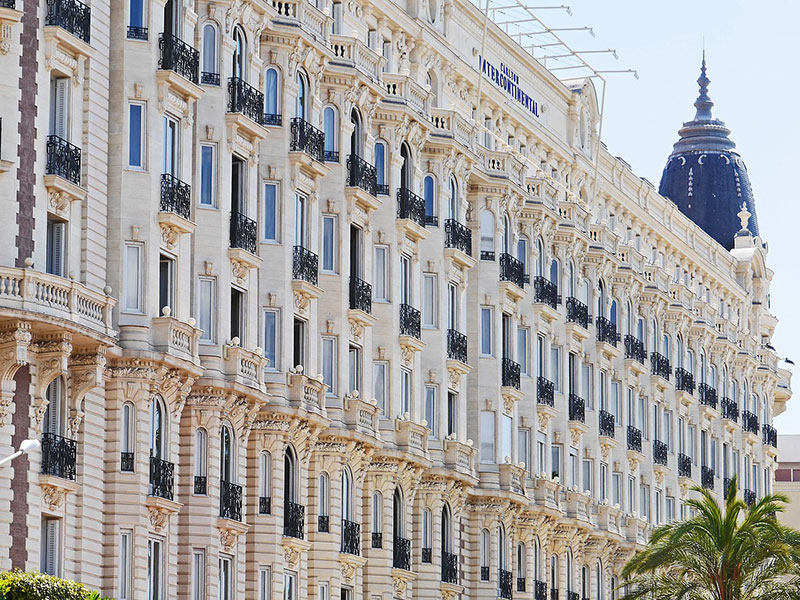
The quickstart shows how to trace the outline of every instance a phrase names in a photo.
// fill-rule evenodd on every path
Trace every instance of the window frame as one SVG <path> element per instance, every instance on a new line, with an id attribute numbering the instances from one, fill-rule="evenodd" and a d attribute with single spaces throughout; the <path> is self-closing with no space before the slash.
<path id="1" fill-rule="evenodd" d="M 127 117 L 128 135 L 127 169 L 137 171 L 147 171 L 146 153 L 147 149 L 147 103 L 143 101 L 129 100 L 128 105 Z M 139 135 L 138 144 L 139 164 L 133 164 L 131 160 L 131 153 L 132 143 L 134 139 L 132 133 L 132 111 L 134 107 L 139 108 Z"/>

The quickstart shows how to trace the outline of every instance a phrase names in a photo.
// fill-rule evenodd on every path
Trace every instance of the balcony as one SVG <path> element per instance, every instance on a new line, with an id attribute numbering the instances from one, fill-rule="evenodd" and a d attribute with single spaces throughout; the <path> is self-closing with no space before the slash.
<path id="1" fill-rule="evenodd" d="M 615 420 L 614 415 L 604 410 L 599 410 L 599 434 L 606 437 L 613 438 L 615 437 Z"/>
<path id="2" fill-rule="evenodd" d="M 607 343 L 614 347 L 617 347 L 618 338 L 617 329 L 615 324 L 606 318 L 599 315 L 596 320 L 597 341 L 601 343 Z"/>
<path id="3" fill-rule="evenodd" d="M 547 305 L 556 310 L 560 302 L 560 298 L 558 294 L 557 285 L 542 276 L 534 276 L 534 302 Z M 569 314 L 569 306 L 568 308 L 568 316 Z"/>
<path id="4" fill-rule="evenodd" d="M 534 587 L 534 600 L 547 600 L 547 587 L 546 582 L 535 580 L 533 581 Z"/>
<path id="5" fill-rule="evenodd" d="M 523 263 L 511 255 L 506 253 L 500 253 L 500 281 L 508 281 L 514 284 L 521 289 L 524 289 L 524 267 Z"/>
<path id="6" fill-rule="evenodd" d="M 299 117 L 291 118 L 290 127 L 290 151 L 304 153 L 320 163 L 324 163 L 324 133 L 314 127 L 309 123 Z"/>
<path id="7" fill-rule="evenodd" d="M 402 187 L 397 190 L 397 218 L 408 220 L 420 227 L 424 229 L 425 225 L 425 204 L 424 199 L 406 188 Z"/>
<path id="8" fill-rule="evenodd" d="M 417 339 L 421 339 L 421 315 L 419 310 L 405 303 L 400 304 L 400 336 L 409 336 Z"/>
<path id="9" fill-rule="evenodd" d="M 264 109 L 264 94 L 240 78 L 231 76 L 228 81 L 228 100 L 226 121 L 232 128 L 233 136 L 239 131 L 244 132 L 249 138 L 259 140 L 266 136 L 266 131 L 263 127 Z"/>
<path id="10" fill-rule="evenodd" d="M 715 389 L 704 383 L 700 383 L 698 387 L 699 397 L 701 405 L 710 407 L 715 410 L 717 409 L 718 398 L 716 389 Z"/>
<path id="11" fill-rule="evenodd" d="M 357 277 L 351 277 L 349 287 L 349 308 L 352 310 L 359 310 L 371 315 L 371 309 L 372 305 L 371 301 L 372 297 L 371 285 Z"/>
<path id="12" fill-rule="evenodd" d="M 491 262 L 495 261 L 495 252 L 493 251 L 489 251 L 481 250 L 480 253 L 480 260 L 483 261 L 491 261 Z"/>
<path id="13" fill-rule="evenodd" d="M 714 487 L 714 470 L 707 466 L 703 466 L 701 469 L 701 478 L 702 488 L 713 491 Z"/>
<path id="14" fill-rule="evenodd" d="M 200 77 L 200 83 L 207 85 L 220 86 L 220 74 L 213 72 L 201 72 Z"/>
<path id="15" fill-rule="evenodd" d="M 679 453 L 677 458 L 678 466 L 678 473 L 679 477 L 691 478 L 692 474 L 692 461 L 691 457 L 683 453 Z"/>
<path id="16" fill-rule="evenodd" d="M 343 553 L 358 556 L 360 555 L 360 526 L 358 523 L 343 519 L 342 524 L 341 551 Z"/>
<path id="17" fill-rule="evenodd" d="M 135 456 L 133 452 L 120 452 L 120 470 L 123 472 L 134 472 L 135 460 Z"/>
<path id="18" fill-rule="evenodd" d="M 362 158 L 356 155 L 348 155 L 346 166 L 347 168 L 347 185 L 351 187 L 358 187 L 373 196 L 377 196 L 377 169 Z"/>
<path id="19" fill-rule="evenodd" d="M 739 417 L 739 409 L 737 404 L 731 398 L 723 397 L 721 401 L 721 411 L 723 419 L 727 419 L 733 422 L 737 422 Z"/>
<path id="20" fill-rule="evenodd" d="M 550 599 L 553 600 L 559 600 L 559 589 L 555 588 L 550 590 Z"/>
<path id="21" fill-rule="evenodd" d="M 238 521 L 242 521 L 242 487 L 236 484 L 222 480 L 220 483 L 220 518 L 228 519 Z"/>
<path id="22" fill-rule="evenodd" d="M 512 580 L 513 582 L 512 572 L 502 569 L 498 569 L 498 594 L 501 598 L 508 599 L 512 599 Z"/>
<path id="23" fill-rule="evenodd" d="M 207 476 L 194 476 L 194 482 L 193 491 L 195 495 L 207 495 Z"/>
<path id="24" fill-rule="evenodd" d="M 567 591 L 567 600 L 580 600 L 580 596 L 577 592 Z"/>
<path id="25" fill-rule="evenodd" d="M 568 401 L 568 415 L 569 421 L 573 421 L 581 423 L 585 423 L 585 400 L 576 394 L 570 393 Z"/>
<path id="26" fill-rule="evenodd" d="M 624 339 L 625 353 L 625 358 L 637 361 L 641 364 L 644 364 L 647 357 L 647 353 L 644 346 L 644 343 L 633 335 L 627 334 Z"/>
<path id="27" fill-rule="evenodd" d="M 149 495 L 152 496 L 172 501 L 173 499 L 174 477 L 174 464 L 170 462 L 151 456 L 150 461 L 149 483 L 150 483 Z"/>
<path id="28" fill-rule="evenodd" d="M 458 555 L 447 552 L 442 552 L 441 576 L 441 580 L 446 583 L 454 584 L 458 584 Z"/>
<path id="29" fill-rule="evenodd" d="M 668 451 L 667 444 L 659 440 L 653 440 L 653 461 L 655 465 L 667 466 L 667 457 Z"/>
<path id="30" fill-rule="evenodd" d="M 641 453 L 642 451 L 642 434 L 641 430 L 631 425 L 628 425 L 627 430 L 627 449 L 631 451 Z"/>
<path id="31" fill-rule="evenodd" d="M 766 423 L 762 425 L 762 438 L 763 444 L 771 446 L 777 449 L 777 431 L 774 427 Z"/>
<path id="32" fill-rule="evenodd" d="M 567 323 L 575 323 L 579 325 L 584 329 L 588 329 L 589 319 L 588 308 L 586 304 L 574 297 L 571 296 L 566 299 Z"/>
<path id="33" fill-rule="evenodd" d="M 305 506 L 286 500 L 284 507 L 283 536 L 299 539 L 304 539 L 304 532 L 305 510 Z"/>
<path id="34" fill-rule="evenodd" d="M 538 376 L 537 381 L 537 404 L 553 407 L 554 405 L 554 383 L 541 376 Z"/>
<path id="35" fill-rule="evenodd" d="M 255 256 L 257 253 L 257 246 L 258 226 L 257 222 L 238 212 L 232 212 L 230 220 L 230 247 L 243 249 Z"/>
<path id="36" fill-rule="evenodd" d="M 267 496 L 260 496 L 259 499 L 258 511 L 260 515 L 271 515 L 271 497 Z"/>
<path id="37" fill-rule="evenodd" d="M 76 0 L 47 0 L 47 12 L 45 16 L 45 25 L 59 27 L 72 34 L 87 44 L 90 44 L 91 14 L 90 7 Z"/>
<path id="38" fill-rule="evenodd" d="M 381 532 L 372 532 L 371 537 L 371 547 L 374 549 L 382 549 L 383 546 L 382 541 L 383 537 Z"/>
<path id="39" fill-rule="evenodd" d="M 465 364 L 467 363 L 467 336 L 453 329 L 447 329 L 447 355 L 448 359 L 459 361 Z"/>
<path id="40" fill-rule="evenodd" d="M 330 150 L 325 150 L 323 154 L 324 162 L 326 163 L 330 162 L 335 163 L 340 163 L 340 155 L 338 151 Z"/>
<path id="41" fill-rule="evenodd" d="M 521 369 L 519 364 L 508 358 L 502 358 L 502 381 L 501 385 L 504 387 L 510 387 L 520 391 L 520 379 Z"/>
<path id="42" fill-rule="evenodd" d="M 393 568 L 410 571 L 411 540 L 400 537 L 395 537 L 393 545 Z"/>
<path id="43" fill-rule="evenodd" d="M 651 371 L 652 375 L 660 377 L 669 382 L 671 372 L 669 360 L 658 352 L 650 352 L 651 366 Z"/>
<path id="44" fill-rule="evenodd" d="M 50 475 L 71 481 L 74 481 L 76 477 L 76 441 L 74 440 L 50 433 L 42 433 L 41 446 L 42 474 L 46 475 Z"/>
<path id="45" fill-rule="evenodd" d="M 330 517 L 327 515 L 318 515 L 317 531 L 321 533 L 329 533 L 330 529 Z"/>
<path id="46" fill-rule="evenodd" d="M 160 70 L 171 71 L 179 75 L 195 85 L 198 85 L 199 59 L 199 52 L 191 46 L 172 34 L 162 33 L 159 37 L 159 43 L 160 57 L 158 66 Z"/>
<path id="47" fill-rule="evenodd" d="M 759 424 L 758 419 L 756 415 L 748 411 L 742 411 L 742 426 L 745 431 L 752 434 L 759 435 Z"/>
<path id="48" fill-rule="evenodd" d="M 47 137 L 46 146 L 46 174 L 58 176 L 75 185 L 80 187 L 81 177 L 81 149 L 78 147 L 55 135 L 51 135 Z"/>
<path id="49" fill-rule="evenodd" d="M 680 367 L 676 367 L 674 372 L 675 376 L 675 385 L 676 391 L 682 391 L 693 395 L 695 387 L 693 376 L 690 372 Z"/>
<path id="50" fill-rule="evenodd" d="M 525 592 L 526 590 L 526 578 L 524 577 L 518 577 L 517 580 L 517 591 L 520 592 Z"/>
<path id="51" fill-rule="evenodd" d="M 743 498 L 748 507 L 752 507 L 756 502 L 756 493 L 753 491 L 748 489 L 744 489 L 743 494 Z"/>
<path id="52" fill-rule="evenodd" d="M 191 186 L 170 174 L 164 173 L 161 177 L 160 206 L 160 211 L 174 213 L 186 220 L 190 220 L 191 212 Z"/>
<path id="53" fill-rule="evenodd" d="M 445 248 L 451 248 L 458 250 L 471 257 L 472 255 L 472 234 L 470 229 L 466 226 L 453 219 L 445 219 Z"/>

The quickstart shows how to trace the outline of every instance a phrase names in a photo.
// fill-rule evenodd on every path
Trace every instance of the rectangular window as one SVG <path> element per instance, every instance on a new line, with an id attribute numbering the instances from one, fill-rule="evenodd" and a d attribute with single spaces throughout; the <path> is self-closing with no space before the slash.
<path id="1" fill-rule="evenodd" d="M 536 352 L 537 368 L 536 373 L 537 377 L 546 377 L 547 375 L 545 367 L 546 362 L 545 347 L 545 341 L 543 336 L 537 334 L 537 347 Z"/>
<path id="2" fill-rule="evenodd" d="M 180 173 L 179 164 L 179 142 L 180 128 L 177 120 L 169 116 L 164 116 L 163 146 L 164 152 L 163 158 L 162 173 L 169 174 L 175 177 L 179 177 Z"/>
<path id="3" fill-rule="evenodd" d="M 436 275 L 425 274 L 423 277 L 423 307 L 422 314 L 423 320 L 422 325 L 428 327 L 437 327 L 437 279 Z"/>
<path id="4" fill-rule="evenodd" d="M 569 485 L 574 486 L 578 486 L 578 458 L 577 453 L 575 449 L 570 449 L 569 454 Z"/>
<path id="5" fill-rule="evenodd" d="M 259 600 L 272 600 L 271 587 L 271 567 L 267 566 L 259 568 Z M 328 600 L 327 597 L 323 600 Z"/>
<path id="6" fill-rule="evenodd" d="M 675 497 L 667 496 L 665 500 L 665 517 L 667 523 L 672 523 L 675 517 L 675 511 L 674 507 L 675 503 L 674 498 Z"/>
<path id="7" fill-rule="evenodd" d="M 530 376 L 529 345 L 529 337 L 530 329 L 523 327 L 519 327 L 517 331 L 518 334 L 517 339 L 517 358 L 520 365 L 520 371 L 522 375 Z"/>
<path id="8" fill-rule="evenodd" d="M 51 81 L 51 103 L 50 126 L 50 134 L 55 135 L 65 140 L 70 141 L 69 128 L 70 82 L 69 78 L 53 78 Z"/>
<path id="9" fill-rule="evenodd" d="M 648 434 L 648 422 L 647 399 L 643 397 L 638 397 L 638 417 L 639 427 L 641 431 L 643 439 L 649 439 Z"/>
<path id="10" fill-rule="evenodd" d="M 162 316 L 164 307 L 169 307 L 174 314 L 174 300 L 175 262 L 171 257 L 161 254 L 159 260 L 159 298 L 158 315 Z"/>
<path id="11" fill-rule="evenodd" d="M 400 303 L 411 305 L 412 301 L 412 282 L 411 259 L 407 256 L 404 255 L 400 257 Z"/>
<path id="12" fill-rule="evenodd" d="M 279 221 L 278 208 L 279 204 L 278 195 L 278 184 L 273 182 L 268 182 L 264 184 L 264 241 L 278 242 Z"/>
<path id="13" fill-rule="evenodd" d="M 271 370 L 275 370 L 279 369 L 279 357 L 277 349 L 278 345 L 279 319 L 279 312 L 276 310 L 266 310 L 264 313 L 264 355 L 268 361 L 267 368 Z"/>
<path id="14" fill-rule="evenodd" d="M 659 526 L 662 522 L 661 504 L 662 491 L 657 489 L 655 492 L 654 505 L 654 523 Z"/>
<path id="15" fill-rule="evenodd" d="M 389 255 L 389 248 L 386 246 L 375 246 L 375 253 L 373 294 L 375 301 L 389 301 L 388 287 L 389 267 L 388 259 Z"/>
<path id="16" fill-rule="evenodd" d="M 154 539 L 149 539 L 148 542 L 148 600 L 162 600 L 163 588 L 163 580 L 162 576 L 163 566 L 162 541 Z"/>
<path id="17" fill-rule="evenodd" d="M 246 303 L 246 297 L 244 292 L 235 288 L 231 288 L 230 315 L 230 335 L 231 339 L 235 338 L 239 338 L 240 344 L 244 345 L 245 337 L 245 325 Z"/>
<path id="18" fill-rule="evenodd" d="M 425 419 L 430 430 L 430 438 L 436 438 L 438 433 L 437 421 L 438 417 L 438 413 L 436 387 L 432 386 L 425 386 Z"/>
<path id="19" fill-rule="evenodd" d="M 300 365 L 305 367 L 306 322 L 299 319 L 294 319 L 293 324 L 293 344 L 292 349 L 293 367 Z"/>
<path id="20" fill-rule="evenodd" d="M 481 307 L 481 355 L 486 356 L 491 356 L 493 350 L 492 337 L 493 329 L 492 308 Z"/>
<path id="21" fill-rule="evenodd" d="M 486 464 L 491 464 L 495 462 L 495 413 L 491 411 L 481 411 L 480 420 L 480 462 Z"/>
<path id="22" fill-rule="evenodd" d="M 335 273 L 336 267 L 336 251 L 337 247 L 336 238 L 336 228 L 337 220 L 335 216 L 323 215 L 322 232 L 322 272 Z"/>
<path id="23" fill-rule="evenodd" d="M 317 600 L 329 600 L 329 594 L 328 596 L 329 589 L 327 583 L 321 583 L 318 587 L 318 593 Z"/>
<path id="24" fill-rule="evenodd" d="M 200 147 L 201 151 L 200 186 L 200 206 L 211 207 L 215 206 L 216 190 L 215 191 L 216 169 L 215 146 L 210 144 L 202 144 Z"/>
<path id="25" fill-rule="evenodd" d="M 216 337 L 215 333 L 216 297 L 216 280 L 213 278 L 200 278 L 198 282 L 198 326 L 202 331 L 200 338 L 200 342 L 214 343 Z"/>
<path id="26" fill-rule="evenodd" d="M 374 365 L 373 382 L 374 392 L 374 396 L 377 401 L 377 405 L 383 416 L 387 415 L 386 402 L 388 395 L 388 391 L 387 387 L 388 383 L 387 376 L 387 364 L 375 362 Z"/>
<path id="27" fill-rule="evenodd" d="M 600 486 L 599 493 L 599 500 L 608 500 L 608 464 L 600 462 L 599 485 Z"/>
<path id="28" fill-rule="evenodd" d="M 322 337 L 322 366 L 323 382 L 328 386 L 327 395 L 336 395 L 335 385 L 336 363 L 336 338 L 326 337 Z"/>
<path id="29" fill-rule="evenodd" d="M 551 472 L 553 478 L 557 477 L 561 478 L 563 472 L 562 457 L 562 446 L 554 443 L 551 447 Z"/>
<path id="30" fill-rule="evenodd" d="M 620 508 L 624 510 L 622 494 L 622 473 L 618 472 L 614 472 L 612 475 L 612 496 L 611 501 L 613 505 L 619 505 Z"/>
<path id="31" fill-rule="evenodd" d="M 349 381 L 350 392 L 357 391 L 361 394 L 362 388 L 362 377 L 361 354 L 361 349 L 355 346 L 350 346 L 348 353 Z"/>
<path id="32" fill-rule="evenodd" d="M 518 431 L 518 462 L 524 462 L 525 466 L 529 473 L 532 472 L 532 465 L 530 453 L 530 429 L 524 428 L 526 429 L 520 428 Z"/>
<path id="33" fill-rule="evenodd" d="M 47 239 L 46 272 L 55 275 L 65 277 L 66 247 L 66 222 L 47 219 Z"/>
<path id="34" fill-rule="evenodd" d="M 551 358 L 550 362 L 551 374 L 551 379 L 554 385 L 554 391 L 561 392 L 561 348 L 557 347 L 551 347 Z"/>
<path id="35" fill-rule="evenodd" d="M 635 478 L 629 475 L 628 482 L 628 489 L 627 500 L 628 504 L 627 508 L 629 513 L 633 514 L 632 513 L 636 511 L 635 481 Z"/>
<path id="36" fill-rule="evenodd" d="M 400 410 L 401 414 L 411 413 L 412 397 L 412 376 L 411 371 L 402 368 L 401 373 L 401 403 Z"/>
<path id="37" fill-rule="evenodd" d="M 507 458 L 513 462 L 512 445 L 513 425 L 513 421 L 511 416 L 503 414 L 501 418 L 502 427 L 501 436 L 501 441 L 502 445 L 501 450 L 502 459 L 504 462 Z"/>
<path id="38" fill-rule="evenodd" d="M 458 412 L 458 394 L 452 391 L 448 391 L 447 412 L 447 435 L 451 435 L 456 433 L 458 423 L 457 418 Z"/>
<path id="39" fill-rule="evenodd" d="M 203 600 L 206 598 L 205 589 L 205 550 L 201 549 L 194 549 L 192 557 L 192 600 Z"/>
<path id="40" fill-rule="evenodd" d="M 40 570 L 43 573 L 54 576 L 60 576 L 61 550 L 60 526 L 61 524 L 59 519 L 49 518 L 43 518 L 41 528 L 42 536 Z"/>
<path id="41" fill-rule="evenodd" d="M 223 556 L 219 558 L 219 577 L 218 588 L 219 600 L 230 600 L 232 592 L 232 558 Z"/>
<path id="42" fill-rule="evenodd" d="M 119 557 L 119 572 L 118 595 L 118 600 L 131 600 L 131 564 L 133 532 L 130 530 L 123 530 L 120 534 Z"/>
<path id="43" fill-rule="evenodd" d="M 297 600 L 297 573 L 290 571 L 284 571 L 284 593 L 283 600 Z"/>
<path id="44" fill-rule="evenodd" d="M 582 381 L 582 388 L 586 403 L 586 408 L 590 410 L 593 409 L 593 399 L 594 395 L 593 382 L 593 365 L 587 364 L 583 364 L 581 367 Z"/>
<path id="45" fill-rule="evenodd" d="M 619 381 L 612 381 L 610 385 L 610 412 L 614 417 L 615 423 L 618 427 L 622 424 L 621 415 L 621 393 L 620 395 L 621 385 Z"/>
<path id="46" fill-rule="evenodd" d="M 459 314 L 458 287 L 456 284 L 450 283 L 448 286 L 448 294 L 447 298 L 448 304 L 447 325 L 448 329 L 459 330 Z"/>
<path id="47" fill-rule="evenodd" d="M 664 418 L 664 442 L 666 443 L 668 452 L 673 453 L 673 428 L 672 411 L 665 411 L 663 416 Z"/>
<path id="48" fill-rule="evenodd" d="M 593 479 L 593 461 L 589 459 L 584 459 L 582 465 L 583 473 L 583 485 L 582 489 L 584 492 L 589 491 L 590 496 L 594 496 Z"/>
<path id="49" fill-rule="evenodd" d="M 307 222 L 306 224 L 307 214 L 307 204 L 305 196 L 299 194 L 295 194 L 295 222 L 294 245 L 306 248 Z"/>
<path id="50" fill-rule="evenodd" d="M 146 142 L 145 132 L 144 105 L 140 103 L 129 103 L 129 143 L 128 166 L 139 169 L 144 168 L 144 150 Z"/>
<path id="51" fill-rule="evenodd" d="M 649 522 L 650 518 L 650 501 L 649 486 L 641 485 L 640 488 L 640 512 L 643 517 Z"/>
<path id="52" fill-rule="evenodd" d="M 536 474 L 546 474 L 547 467 L 546 466 L 546 447 L 547 445 L 546 434 L 537 431 L 537 459 Z"/>
<path id="53" fill-rule="evenodd" d="M 142 268 L 143 250 L 143 245 L 136 243 L 126 243 L 124 249 L 123 310 L 127 312 L 143 312 Z"/>

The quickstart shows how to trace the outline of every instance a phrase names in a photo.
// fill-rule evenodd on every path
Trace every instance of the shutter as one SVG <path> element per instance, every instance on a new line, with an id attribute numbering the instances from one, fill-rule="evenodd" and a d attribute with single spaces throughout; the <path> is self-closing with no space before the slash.
<path id="1" fill-rule="evenodd" d="M 61 381 L 58 377 L 49 385 L 46 391 L 48 406 L 46 411 L 43 430 L 47 433 L 60 434 L 60 411 Z"/>
<path id="2" fill-rule="evenodd" d="M 45 573 L 56 576 L 59 575 L 58 569 L 59 555 L 59 550 L 58 546 L 59 542 L 59 521 L 55 519 L 47 519 L 45 522 L 45 534 L 46 538 L 45 545 Z"/>
<path id="3" fill-rule="evenodd" d="M 69 78 L 56 78 L 54 82 L 53 115 L 53 134 L 65 140 L 69 140 L 68 129 Z"/>
<path id="4" fill-rule="evenodd" d="M 52 232 L 50 254 L 51 265 L 52 269 L 50 273 L 64 277 L 64 258 L 65 222 L 54 222 L 52 225 Z"/>

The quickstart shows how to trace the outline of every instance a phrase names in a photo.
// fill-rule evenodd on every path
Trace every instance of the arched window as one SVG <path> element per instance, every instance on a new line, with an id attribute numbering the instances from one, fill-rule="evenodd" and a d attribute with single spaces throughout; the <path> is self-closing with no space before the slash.
<path id="1" fill-rule="evenodd" d="M 551 555 L 550 568 L 550 584 L 552 590 L 559 590 L 559 575 L 558 570 L 559 568 L 557 555 Z"/>
<path id="2" fill-rule="evenodd" d="M 618 582 L 616 577 L 612 576 L 610 579 L 610 596 L 611 600 L 617 600 L 617 592 Z"/>
<path id="3" fill-rule="evenodd" d="M 298 69 L 297 76 L 297 81 L 298 91 L 296 107 L 296 117 L 297 117 L 307 122 L 307 78 L 304 72 Z"/>
<path id="4" fill-rule="evenodd" d="M 555 284 L 557 292 L 559 292 L 561 288 L 560 275 L 560 267 L 559 263 L 557 259 L 553 259 L 550 264 L 550 271 L 549 275 L 551 283 Z"/>
<path id="5" fill-rule="evenodd" d="M 235 442 L 233 432 L 230 426 L 226 424 L 222 426 L 221 435 L 220 473 L 222 482 L 235 483 Z"/>
<path id="6" fill-rule="evenodd" d="M 525 579 L 527 570 L 526 559 L 526 549 L 524 543 L 520 542 L 517 546 L 517 563 L 516 567 L 517 571 L 517 579 Z"/>
<path id="7" fill-rule="evenodd" d="M 432 97 L 431 102 L 431 106 L 435 108 L 438 107 L 439 102 L 438 101 L 439 97 L 438 88 L 438 79 L 435 72 L 433 70 L 429 70 L 427 74 L 427 82 L 429 86 Z M 429 4 L 434 1 L 435 0 L 429 0 Z"/>
<path id="8" fill-rule="evenodd" d="M 326 106 L 323 111 L 323 124 L 324 140 L 325 160 L 336 162 L 338 156 L 334 161 L 334 155 L 337 151 L 338 146 L 337 135 L 337 113 L 335 108 L 331 106 Z"/>
<path id="9" fill-rule="evenodd" d="M 615 327 L 618 325 L 617 314 L 617 304 L 616 300 L 612 299 L 610 305 L 609 316 L 609 320 Z"/>
<path id="10" fill-rule="evenodd" d="M 377 179 L 378 193 L 388 193 L 388 179 L 386 171 L 387 161 L 386 144 L 382 140 L 375 143 L 374 152 L 375 165 L 377 173 Z"/>
<path id="11" fill-rule="evenodd" d="M 731 382 L 731 400 L 735 406 L 739 407 L 738 392 L 738 383 L 734 378 Z"/>
<path id="12" fill-rule="evenodd" d="M 166 412 L 164 407 L 163 400 L 160 395 L 155 395 L 151 401 L 150 420 L 150 456 L 155 458 L 164 460 L 166 455 Z"/>
<path id="13" fill-rule="evenodd" d="M 194 490 L 195 494 L 203 495 L 207 493 L 207 456 L 208 438 L 206 430 L 202 428 L 196 429 L 195 439 L 194 474 L 195 478 L 194 483 Z"/>
<path id="14" fill-rule="evenodd" d="M 640 316 L 637 320 L 637 329 L 636 333 L 638 340 L 645 344 L 646 344 L 645 329 L 644 321 Z"/>
<path id="15" fill-rule="evenodd" d="M 664 357 L 668 360 L 670 359 L 670 338 L 668 334 L 664 333 L 662 337 L 662 353 Z"/>
<path id="16" fill-rule="evenodd" d="M 510 255 L 511 251 L 513 238 L 513 232 L 511 228 L 511 223 L 508 214 L 503 214 L 503 252 Z"/>
<path id="17" fill-rule="evenodd" d="M 498 526 L 497 533 L 498 555 L 498 568 L 505 570 L 507 569 L 507 559 L 506 538 L 505 529 L 502 523 Z"/>
<path id="18" fill-rule="evenodd" d="M 350 117 L 353 128 L 351 135 L 350 150 L 350 155 L 359 157 L 363 155 L 362 148 L 363 137 L 362 124 L 362 119 L 359 111 L 355 108 L 352 108 Z"/>
<path id="19" fill-rule="evenodd" d="M 459 221 L 458 198 L 458 185 L 455 177 L 451 175 L 449 182 L 449 190 L 448 211 L 447 218 L 455 221 Z"/>
<path id="20" fill-rule="evenodd" d="M 517 241 L 517 259 L 523 264 L 523 274 L 530 275 L 528 258 L 529 252 L 529 245 L 528 238 L 524 235 L 520 235 Z"/>
<path id="21" fill-rule="evenodd" d="M 402 492 L 399 487 L 396 487 L 393 494 L 392 510 L 393 526 L 393 534 L 395 538 L 403 538 L 405 535 L 405 523 L 404 506 Z"/>
<path id="22" fill-rule="evenodd" d="M 241 27 L 237 25 L 234 29 L 233 37 L 234 41 L 234 48 L 232 68 L 232 76 L 243 80 L 246 79 L 247 55 L 247 47 L 245 35 Z"/>
<path id="23" fill-rule="evenodd" d="M 566 555 L 566 588 L 568 593 L 572 591 L 573 581 L 574 583 L 573 560 L 572 552 L 568 548 Z"/>
<path id="24" fill-rule="evenodd" d="M 571 259 L 568 264 L 568 282 L 567 297 L 576 297 L 576 278 L 574 262 Z"/>
<path id="25" fill-rule="evenodd" d="M 717 369 L 715 364 L 711 363 L 709 367 L 709 379 L 708 384 L 711 388 L 716 389 L 717 387 Z"/>
<path id="26" fill-rule="evenodd" d="M 383 514 L 383 497 L 381 491 L 374 491 L 372 498 L 372 526 L 373 540 L 372 547 L 382 547 L 382 541 L 379 536 L 382 536 Z M 378 533 L 378 537 L 374 536 Z"/>
<path id="27" fill-rule="evenodd" d="M 291 446 L 287 446 L 284 456 L 284 502 L 297 504 L 299 495 L 298 492 L 298 474 L 297 457 L 295 451 Z"/>
<path id="28" fill-rule="evenodd" d="M 330 484 L 328 472 L 323 472 L 319 475 L 318 482 L 318 497 L 319 515 L 321 518 L 319 524 L 320 531 L 327 532 L 329 528 L 330 500 Z"/>
<path id="29" fill-rule="evenodd" d="M 50 435 L 63 436 L 64 432 L 64 418 L 63 385 L 61 377 L 57 377 L 48 386 L 45 394 L 48 402 L 42 426 L 43 433 Z"/>
<path id="30" fill-rule="evenodd" d="M 126 402 L 122 405 L 121 416 L 121 432 L 122 436 L 121 440 L 122 466 L 122 471 L 133 471 L 135 447 L 135 410 L 134 405 L 130 402 Z"/>
<path id="31" fill-rule="evenodd" d="M 699 374 L 699 383 L 706 383 L 706 357 L 705 352 L 702 348 L 700 351 Z"/>
<path id="32" fill-rule="evenodd" d="M 683 368 L 684 360 L 684 354 L 682 337 L 680 334 L 676 336 L 676 352 L 675 363 L 678 368 Z"/>
<path id="33" fill-rule="evenodd" d="M 541 568 L 540 560 L 541 562 L 541 549 L 540 542 L 537 536 L 534 540 L 534 544 L 533 551 L 534 549 L 533 564 L 533 579 L 536 581 L 542 581 L 540 576 Z"/>
<path id="34" fill-rule="evenodd" d="M 442 509 L 441 523 L 442 529 L 442 552 L 453 554 L 452 533 L 452 525 L 451 512 L 449 506 L 445 503 Z"/>
<path id="35" fill-rule="evenodd" d="M 598 291 L 597 314 L 598 317 L 605 317 L 606 315 L 607 298 L 606 297 L 606 289 L 604 281 L 601 278 L 598 283 Z"/>
<path id="36" fill-rule="evenodd" d="M 432 175 L 426 175 L 423 180 L 423 195 L 425 206 L 426 224 L 433 224 L 433 218 L 436 214 L 435 189 L 435 181 Z"/>
<path id="37" fill-rule="evenodd" d="M 401 187 L 410 190 L 412 189 L 412 172 L 411 153 L 407 144 L 404 141 L 401 145 L 401 157 L 402 161 L 401 170 Z"/>
<path id="38" fill-rule="evenodd" d="M 536 258 L 536 270 L 535 275 L 540 277 L 544 276 L 544 264 L 545 259 L 544 252 L 544 247 L 543 243 L 541 239 L 537 239 L 536 246 L 537 257 Z"/>
<path id="39" fill-rule="evenodd" d="M 265 450 L 260 453 L 259 460 L 259 514 L 271 514 L 271 503 L 272 463 L 271 453 Z"/>
<path id="40" fill-rule="evenodd" d="M 424 508 L 422 516 L 422 536 L 423 558 L 423 562 L 431 562 L 430 557 L 430 553 L 432 541 L 432 514 L 429 508 Z"/>
<path id="41" fill-rule="evenodd" d="M 694 377 L 695 371 L 695 360 L 694 353 L 691 349 L 687 349 L 686 354 L 686 368 L 690 374 Z"/>
<path id="42" fill-rule="evenodd" d="M 581 569 L 581 598 L 585 599 L 589 599 L 589 571 L 588 567 L 584 565 Z"/>
<path id="43" fill-rule="evenodd" d="M 278 70 L 273 67 L 268 67 L 265 73 L 265 92 L 264 101 L 268 124 L 277 124 L 277 117 L 280 113 L 279 102 L 280 95 L 279 92 L 279 77 Z"/>
<path id="44" fill-rule="evenodd" d="M 203 62 L 202 66 L 203 78 L 203 83 L 210 83 L 208 75 L 218 75 L 217 56 L 217 44 L 216 37 L 217 31 L 215 26 L 211 23 L 206 23 L 203 27 L 203 34 L 202 38 L 203 42 Z M 218 85 L 218 78 L 215 78 L 217 83 Z"/>
<path id="45" fill-rule="evenodd" d="M 493 213 L 487 209 L 482 209 L 480 217 L 480 246 L 482 260 L 494 260 L 494 241 L 495 223 Z"/>
<path id="46" fill-rule="evenodd" d="M 353 504 L 354 497 L 353 488 L 353 482 L 352 475 L 349 468 L 344 468 L 342 474 L 342 519 L 353 522 L 354 507 Z"/>
<path id="47" fill-rule="evenodd" d="M 480 547 L 481 580 L 489 580 L 490 554 L 490 535 L 487 529 L 481 530 Z"/>

